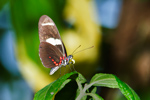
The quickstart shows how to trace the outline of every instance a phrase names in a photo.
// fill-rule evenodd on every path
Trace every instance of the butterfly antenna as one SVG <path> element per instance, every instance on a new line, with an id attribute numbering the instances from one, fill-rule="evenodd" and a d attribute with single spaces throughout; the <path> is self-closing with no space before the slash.
<path id="1" fill-rule="evenodd" d="M 91 47 L 86 48 L 82 50 L 76 52 L 73 54 L 76 54 L 85 50 L 93 48 L 95 46 L 91 46 Z"/>
<path id="2" fill-rule="evenodd" d="M 76 50 L 80 47 L 82 46 L 80 45 L 73 51 L 72 56 Z"/>

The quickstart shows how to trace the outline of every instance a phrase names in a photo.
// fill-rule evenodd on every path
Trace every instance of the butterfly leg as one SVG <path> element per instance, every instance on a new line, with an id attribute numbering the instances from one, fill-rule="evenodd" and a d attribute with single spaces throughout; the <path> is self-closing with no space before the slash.
<path id="1" fill-rule="evenodd" d="M 59 77 L 60 79 L 61 75 L 61 67 L 60 69 L 59 72 L 60 70 Z"/>
<path id="2" fill-rule="evenodd" d="M 73 70 L 77 72 L 74 67 L 74 64 L 72 64 L 73 66 Z"/>

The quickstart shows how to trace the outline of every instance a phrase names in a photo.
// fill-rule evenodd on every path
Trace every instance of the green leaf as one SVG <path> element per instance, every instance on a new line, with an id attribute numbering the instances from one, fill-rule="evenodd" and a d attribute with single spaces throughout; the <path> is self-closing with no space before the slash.
<path id="1" fill-rule="evenodd" d="M 90 85 L 97 86 L 102 86 L 112 88 L 119 88 L 118 83 L 116 80 L 116 77 L 114 75 L 110 74 L 106 74 L 98 73 L 100 74 L 95 74 L 97 75 L 93 76 L 90 82 Z"/>
<path id="2" fill-rule="evenodd" d="M 131 88 L 126 84 L 120 80 L 121 79 L 116 78 L 119 86 L 119 88 L 123 95 L 129 100 L 140 100 L 139 96 L 135 93 L 133 89 Z"/>
<path id="3" fill-rule="evenodd" d="M 55 100 L 75 100 L 76 95 L 76 91 L 78 87 L 76 81 L 75 80 L 71 80 L 69 83 L 64 86 L 64 88 L 61 88 L 63 89 L 59 91 L 55 96 Z"/>
<path id="4" fill-rule="evenodd" d="M 80 82 L 81 83 L 85 83 L 86 81 L 86 79 L 79 73 L 78 72 L 78 77 L 77 78 Z"/>
<path id="5" fill-rule="evenodd" d="M 97 94 L 91 93 L 87 93 L 87 95 L 91 96 L 93 99 L 94 100 L 105 100 Z"/>
<path id="6" fill-rule="evenodd" d="M 95 86 L 102 86 L 112 88 L 119 88 L 120 90 L 123 94 L 124 96 L 125 94 L 125 97 L 129 100 L 140 100 L 140 99 L 136 93 L 135 94 L 134 90 L 131 89 L 128 85 L 123 82 L 118 78 L 114 75 L 110 74 L 105 74 L 99 73 L 101 74 L 96 74 L 91 80 L 89 85 L 92 86 L 92 85 Z"/>
<path id="7" fill-rule="evenodd" d="M 65 85 L 71 81 L 71 79 L 66 79 L 68 80 L 65 80 L 62 84 L 60 88 L 60 90 L 65 87 Z"/>
<path id="8" fill-rule="evenodd" d="M 120 80 L 115 75 L 109 74 L 105 74 L 99 73 L 101 74 L 96 74 L 91 80 L 89 84 L 86 83 L 86 79 L 80 74 L 76 72 L 72 72 L 65 75 L 60 78 L 52 83 L 48 85 L 39 91 L 35 94 L 34 100 L 53 100 L 51 99 L 60 100 L 75 100 L 76 97 L 76 100 L 84 100 L 93 98 L 91 99 L 94 100 L 103 100 L 103 98 L 96 94 L 95 94 L 97 89 L 98 88 L 94 86 L 102 86 L 112 88 L 116 88 L 120 89 L 123 94 L 129 100 L 140 100 L 140 99 L 136 93 L 126 84 Z"/>
<path id="9" fill-rule="evenodd" d="M 79 96 L 81 91 L 82 91 L 83 87 L 82 85 L 85 85 L 86 79 L 79 73 L 78 72 L 78 77 L 76 79 L 77 85 L 78 83 L 78 88 L 76 92 L 76 97 L 78 97 Z M 87 96 L 83 97 L 85 98 L 81 98 L 84 100 L 85 99 L 86 100 Z"/>
<path id="10" fill-rule="evenodd" d="M 66 84 L 70 81 L 72 80 L 67 78 L 71 78 L 69 77 L 73 78 L 70 76 L 74 76 L 73 77 L 77 75 L 77 72 L 70 72 L 72 73 L 65 74 L 65 75 L 61 77 L 57 80 L 51 83 L 36 93 L 34 97 L 34 100 L 51 100 L 53 97 L 54 99 L 54 97 L 58 91 L 60 91 L 65 85 Z"/>
<path id="11" fill-rule="evenodd" d="M 97 87 L 94 87 L 91 92 L 92 93 L 96 93 L 97 89 Z"/>

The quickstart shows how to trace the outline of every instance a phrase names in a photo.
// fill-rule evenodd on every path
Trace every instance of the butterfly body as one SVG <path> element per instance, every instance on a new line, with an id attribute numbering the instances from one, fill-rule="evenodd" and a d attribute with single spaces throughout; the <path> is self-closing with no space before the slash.
<path id="1" fill-rule="evenodd" d="M 72 60 L 73 56 L 71 55 L 67 56 L 66 58 L 62 59 L 62 60 L 59 66 L 57 66 L 53 68 L 51 68 L 50 75 L 54 74 L 59 68 L 70 64 L 75 64 L 75 62 L 73 58 Z M 56 62 L 56 64 L 57 64 L 57 63 Z"/>
<path id="2" fill-rule="evenodd" d="M 39 30 L 39 37 L 40 41 L 39 50 L 39 55 L 43 65 L 47 68 L 51 68 L 50 75 L 54 74 L 60 67 L 65 66 L 71 63 L 73 63 L 74 65 L 75 62 L 72 55 L 67 56 L 66 50 L 64 45 L 61 39 L 60 35 L 56 26 L 52 19 L 47 16 L 48 15 L 44 15 L 40 18 L 38 26 Z"/>

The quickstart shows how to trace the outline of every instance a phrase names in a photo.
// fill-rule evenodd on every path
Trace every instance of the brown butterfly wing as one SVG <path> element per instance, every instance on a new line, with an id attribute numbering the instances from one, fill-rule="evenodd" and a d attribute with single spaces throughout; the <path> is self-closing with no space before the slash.
<path id="1" fill-rule="evenodd" d="M 67 55 L 65 47 L 62 41 L 58 30 L 55 24 L 51 18 L 46 15 L 45 15 L 41 16 L 41 17 L 38 24 L 39 32 L 39 36 L 40 42 L 46 42 L 46 40 L 50 38 L 59 39 L 62 43 L 61 45 L 53 45 L 55 46 L 59 49 L 58 50 L 63 53 L 63 57 L 64 56 L 66 55 L 67 57 Z M 46 24 L 48 23 L 52 24 L 50 25 Z"/>
<path id="2" fill-rule="evenodd" d="M 46 42 L 41 42 L 39 48 L 39 55 L 41 59 L 43 65 L 47 68 L 52 68 L 57 66 L 59 66 L 54 63 L 55 61 L 58 65 L 60 61 L 60 57 L 63 57 L 62 53 L 57 49 L 58 48 Z"/>

